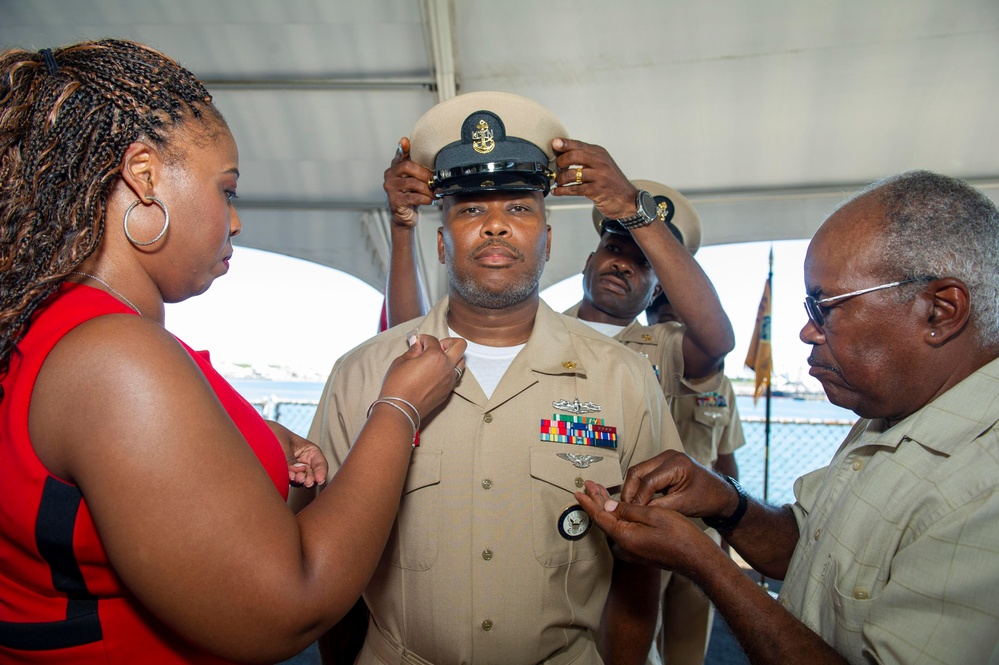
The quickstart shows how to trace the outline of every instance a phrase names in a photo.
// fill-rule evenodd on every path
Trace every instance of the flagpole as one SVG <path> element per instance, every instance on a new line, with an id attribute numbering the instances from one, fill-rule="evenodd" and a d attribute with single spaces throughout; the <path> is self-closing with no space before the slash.
<path id="1" fill-rule="evenodd" d="M 756 321 L 746 358 L 745 365 L 755 373 L 753 396 L 754 407 L 762 393 L 766 391 L 763 489 L 763 498 L 765 502 L 768 496 L 772 393 L 771 387 L 773 370 L 771 310 L 773 267 L 773 246 L 771 242 L 768 275 L 758 309 Z M 766 578 L 760 574 L 760 585 L 767 590 Z"/>
<path id="2" fill-rule="evenodd" d="M 771 384 L 773 380 L 769 380 L 766 386 L 765 419 L 764 463 L 763 486 L 763 500 L 765 504 L 768 499 L 770 450 L 771 432 L 772 394 Z M 773 278 L 773 245 L 771 244 L 769 256 L 769 264 L 767 282 L 767 286 L 772 298 L 773 290 L 772 282 Z M 760 573 L 760 586 L 765 590 L 770 591 L 764 574 Z M 773 329 L 772 306 L 771 308 L 771 333 Z"/>
<path id="3" fill-rule="evenodd" d="M 771 434 L 771 420 L 772 392 L 771 387 L 772 381 L 768 381 L 766 387 L 765 420 L 765 448 L 764 467 L 763 490 L 763 500 L 767 502 L 768 496 L 770 446 Z M 769 267 L 767 281 L 767 285 L 771 294 L 771 300 L 773 291 L 772 283 L 773 275 L 773 246 L 771 245 L 769 257 Z M 773 329 L 773 319 L 771 314 L 771 332 Z"/>

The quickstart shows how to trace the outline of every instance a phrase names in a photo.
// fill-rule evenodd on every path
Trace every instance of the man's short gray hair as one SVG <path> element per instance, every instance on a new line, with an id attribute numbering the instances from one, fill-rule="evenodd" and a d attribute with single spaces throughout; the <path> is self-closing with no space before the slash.
<path id="1" fill-rule="evenodd" d="M 971 311 L 970 318 L 980 342 L 988 346 L 999 344 L 999 209 L 989 197 L 961 180 L 926 171 L 910 171 L 874 182 L 853 198 L 872 197 L 884 207 L 884 226 L 883 265 L 899 279 L 925 276 L 958 278 L 966 283 L 970 289 Z"/>

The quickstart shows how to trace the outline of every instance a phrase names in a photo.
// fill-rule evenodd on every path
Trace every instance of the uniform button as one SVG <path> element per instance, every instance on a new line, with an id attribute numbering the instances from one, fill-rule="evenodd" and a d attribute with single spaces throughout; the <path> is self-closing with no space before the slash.
<path id="1" fill-rule="evenodd" d="M 818 530 L 817 528 L 814 534 L 814 540 L 817 541 L 819 540 L 822 530 L 820 527 Z"/>
<path id="2" fill-rule="evenodd" d="M 854 591 L 854 598 L 858 600 L 864 600 L 870 598 L 868 593 L 865 589 L 857 587 Z"/>
<path id="3" fill-rule="evenodd" d="M 584 481 L 582 477 L 577 477 L 575 480 L 575 484 L 577 488 L 582 488 L 584 485 Z"/>
<path id="4" fill-rule="evenodd" d="M 856 459 L 852 465 L 853 470 L 857 471 L 861 471 L 865 465 L 864 460 L 860 459 Z"/>
<path id="5" fill-rule="evenodd" d="M 485 479 L 481 481 L 481 486 L 485 489 L 487 490 L 491 488 L 493 483 L 490 479 Z"/>
<path id="6" fill-rule="evenodd" d="M 493 554 L 491 550 L 487 549 L 482 551 L 482 558 L 487 561 L 489 561 L 493 558 Z"/>
<path id="7" fill-rule="evenodd" d="M 483 418 L 484 422 L 487 423 L 491 423 L 493 419 L 491 413 L 486 413 Z"/>
<path id="8" fill-rule="evenodd" d="M 493 626 L 493 622 L 492 621 L 487 619 L 482 622 L 482 629 L 485 631 L 489 631 L 491 630 Z"/>

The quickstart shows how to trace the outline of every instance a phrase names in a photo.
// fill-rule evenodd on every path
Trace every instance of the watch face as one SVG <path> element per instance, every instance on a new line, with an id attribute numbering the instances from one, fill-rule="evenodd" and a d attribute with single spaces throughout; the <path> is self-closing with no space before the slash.
<path id="1" fill-rule="evenodd" d="M 658 216 L 658 207 L 654 197 L 648 192 L 643 190 L 639 193 L 638 202 L 638 212 L 649 221 L 655 220 Z"/>

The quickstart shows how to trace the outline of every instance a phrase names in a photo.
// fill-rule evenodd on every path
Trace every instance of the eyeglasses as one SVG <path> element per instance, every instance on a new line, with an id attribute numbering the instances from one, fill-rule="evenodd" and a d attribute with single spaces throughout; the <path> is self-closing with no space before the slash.
<path id="1" fill-rule="evenodd" d="M 933 278 L 919 277 L 884 284 L 859 290 L 844 294 L 825 298 L 817 300 L 811 296 L 806 296 L 804 302 L 804 307 L 809 318 L 819 329 L 823 327 L 825 318 L 822 308 L 829 303 L 885 289 L 896 287 L 907 284 Z"/>

